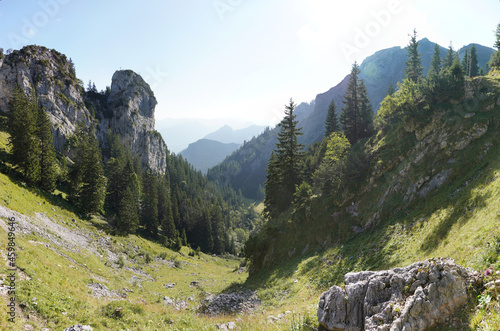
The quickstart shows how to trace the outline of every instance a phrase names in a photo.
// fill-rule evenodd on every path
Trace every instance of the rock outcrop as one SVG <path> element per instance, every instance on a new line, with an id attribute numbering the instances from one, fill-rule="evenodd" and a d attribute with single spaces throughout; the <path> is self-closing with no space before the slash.
<path id="1" fill-rule="evenodd" d="M 82 121 L 88 126 L 90 122 L 90 114 L 84 103 L 83 98 L 84 91 L 76 77 L 73 63 L 64 55 L 56 51 L 39 46 L 27 46 L 22 49 L 5 56 L 0 68 L 0 111 L 8 112 L 8 103 L 14 89 L 18 87 L 30 96 L 34 89 L 40 105 L 44 107 L 53 125 L 54 143 L 56 149 L 62 153 L 65 148 L 65 143 L 70 135 L 75 133 L 77 124 Z"/>
<path id="2" fill-rule="evenodd" d="M 15 88 L 18 87 L 29 95 L 35 93 L 39 103 L 46 111 L 51 121 L 55 147 L 58 152 L 71 156 L 71 151 L 68 147 L 68 143 L 76 131 L 77 125 L 82 122 L 87 126 L 94 122 L 96 135 L 102 146 L 106 146 L 106 135 L 108 131 L 118 134 L 120 140 L 131 152 L 139 155 L 143 166 L 151 168 L 156 172 L 165 173 L 166 166 L 167 147 L 159 133 L 155 131 L 154 109 L 157 103 L 152 90 L 142 77 L 130 70 L 119 70 L 113 76 L 109 93 L 85 92 L 82 82 L 77 79 L 72 61 L 59 52 L 39 46 L 27 46 L 20 50 L 12 52 L 0 60 L 0 111 L 9 112 L 8 103 Z"/>
<path id="3" fill-rule="evenodd" d="M 235 292 L 226 294 L 225 293 L 214 296 L 212 295 L 205 299 L 198 308 L 198 311 L 204 314 L 211 315 L 231 314 L 240 313 L 248 313 L 255 310 L 261 305 L 261 300 L 257 297 L 256 292 L 248 291 L 239 293 Z"/>
<path id="4" fill-rule="evenodd" d="M 110 130 L 118 135 L 122 143 L 133 153 L 137 154 L 140 158 L 143 166 L 165 172 L 166 164 L 167 149 L 160 134 L 155 131 L 155 127 L 154 112 L 157 101 L 149 85 L 143 80 L 141 76 L 130 70 L 121 70 L 115 72 L 112 79 L 111 90 L 107 102 L 107 107 L 113 115 L 108 119 L 103 117 L 100 124 L 102 136 L 106 136 L 104 130 Z"/>
<path id="5" fill-rule="evenodd" d="M 469 285 L 477 285 L 481 280 L 480 276 L 470 269 L 459 266 L 452 259 L 432 259 L 414 264 L 407 267 L 375 272 L 367 271 L 349 273 L 345 275 L 345 288 L 334 286 L 321 295 L 317 314 L 319 323 L 328 330 L 403 330 L 407 331 L 416 330 L 424 330 L 444 321 L 454 313 L 456 309 L 464 305 L 467 301 L 467 289 Z"/>

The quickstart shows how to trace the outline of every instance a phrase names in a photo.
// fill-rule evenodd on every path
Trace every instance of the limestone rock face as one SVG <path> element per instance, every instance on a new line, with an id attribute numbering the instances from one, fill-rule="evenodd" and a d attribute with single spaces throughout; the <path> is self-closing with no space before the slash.
<path id="1" fill-rule="evenodd" d="M 154 112 L 157 102 L 152 91 L 147 83 L 143 80 L 141 76 L 130 70 L 116 71 L 112 78 L 111 91 L 107 101 L 107 107 L 111 109 L 112 115 L 110 119 L 102 118 L 100 127 L 102 136 L 106 135 L 104 131 L 109 129 L 113 132 L 117 133 L 121 142 L 133 152 L 139 156 L 143 165 L 152 169 L 165 173 L 166 165 L 167 148 L 161 136 L 154 129 L 155 125 Z"/>
<path id="2" fill-rule="evenodd" d="M 345 288 L 334 286 L 321 295 L 317 314 L 319 323 L 328 330 L 403 330 L 407 331 L 416 330 L 423 330 L 443 322 L 467 301 L 467 286 L 478 281 L 478 276 L 475 272 L 457 265 L 450 259 L 432 259 L 414 264 L 407 267 L 375 272 L 367 271 L 345 274 Z"/>
<path id="3" fill-rule="evenodd" d="M 69 136 L 75 132 L 77 124 L 82 121 L 87 125 L 90 123 L 90 115 L 83 101 L 83 88 L 79 85 L 72 62 L 59 52 L 38 46 L 27 46 L 19 51 L 15 51 L 5 57 L 0 67 L 0 110 L 8 113 L 8 102 L 13 91 L 17 86 L 27 94 L 31 95 L 34 89 L 39 102 L 45 109 L 53 126 L 54 142 L 55 148 L 62 153 L 65 148 L 64 144 Z"/>
<path id="4" fill-rule="evenodd" d="M 130 70 L 120 70 L 113 75 L 110 92 L 106 99 L 99 101 L 100 111 L 89 111 L 91 103 L 94 107 L 93 99 L 87 95 L 83 87 L 83 83 L 77 79 L 72 61 L 59 52 L 39 46 L 27 46 L 20 50 L 13 52 L 0 59 L 0 111 L 9 112 L 8 102 L 16 86 L 29 95 L 35 93 L 39 103 L 46 111 L 52 124 L 55 149 L 66 155 L 72 156 L 67 141 L 75 134 L 78 123 L 82 122 L 88 127 L 93 121 L 95 128 L 95 133 L 102 146 L 106 145 L 106 133 L 110 131 L 118 134 L 120 140 L 131 152 L 139 155 L 143 166 L 151 168 L 155 172 L 165 173 L 167 148 L 160 134 L 155 131 L 154 111 L 157 102 L 149 85 L 137 74 Z"/>

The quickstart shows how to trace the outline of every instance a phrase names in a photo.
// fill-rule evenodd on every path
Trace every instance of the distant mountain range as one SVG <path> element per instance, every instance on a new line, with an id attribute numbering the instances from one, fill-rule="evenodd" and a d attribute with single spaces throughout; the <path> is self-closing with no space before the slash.
<path id="1" fill-rule="evenodd" d="M 196 141 L 196 142 L 189 144 L 188 148 L 178 153 L 194 166 L 194 168 L 203 172 L 206 173 L 208 169 L 213 167 L 220 163 L 229 155 L 239 148 L 242 144 L 258 135 L 266 128 L 262 126 L 253 125 L 246 128 L 236 130 L 225 124 L 224 126 L 215 131 L 208 134 L 203 138 Z"/>
<path id="2" fill-rule="evenodd" d="M 251 122 L 228 118 L 220 119 L 188 118 L 166 118 L 161 120 L 157 120 L 155 126 L 156 130 L 160 132 L 171 152 L 178 153 L 187 148 L 189 144 L 203 138 L 224 126 L 224 125 L 228 125 L 234 128 L 244 128 L 254 125 Z M 240 141 L 230 141 L 237 143 L 242 143 L 244 139 Z M 259 132 L 253 133 L 258 135 Z M 251 135 L 248 139 L 252 137 Z"/>
<path id="3" fill-rule="evenodd" d="M 277 134 L 279 127 L 265 132 L 260 136 L 248 142 L 221 163 L 208 171 L 209 179 L 216 180 L 222 183 L 230 185 L 237 190 L 241 190 L 244 196 L 255 199 L 262 198 L 268 160 L 277 140 Z M 391 84 L 396 87 L 398 82 L 403 81 L 405 64 L 407 57 L 407 52 L 405 48 L 397 47 L 391 47 L 377 52 L 364 60 L 360 66 L 361 71 L 360 76 L 364 81 L 375 113 Z M 346 76 L 342 81 L 324 93 L 318 94 L 313 102 L 300 104 L 296 109 L 297 116 L 303 135 L 299 137 L 299 141 L 306 145 L 322 140 L 324 133 L 324 124 L 329 104 L 334 100 L 336 105 L 337 112 L 340 112 L 349 76 Z M 426 38 L 419 41 L 419 51 L 424 69 L 424 74 L 426 74 L 430 64 L 435 44 Z M 479 67 L 484 69 L 495 49 L 475 44 L 477 50 Z M 470 48 L 472 43 L 457 50 L 461 59 L 466 50 Z M 442 59 L 446 56 L 447 48 L 440 46 Z"/>
<path id="4" fill-rule="evenodd" d="M 246 128 L 236 130 L 232 128 L 228 125 L 225 125 L 219 129 L 205 136 L 204 139 L 208 139 L 217 141 L 223 143 L 232 143 L 241 144 L 255 136 L 259 134 L 264 130 L 264 126 L 253 125 Z"/>

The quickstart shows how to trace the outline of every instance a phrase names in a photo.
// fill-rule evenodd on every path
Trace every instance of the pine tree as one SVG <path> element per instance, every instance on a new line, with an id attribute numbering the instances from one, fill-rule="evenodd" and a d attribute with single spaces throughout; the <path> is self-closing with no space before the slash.
<path id="1" fill-rule="evenodd" d="M 39 182 L 40 178 L 40 147 L 38 135 L 38 108 L 36 100 L 30 100 L 21 89 L 16 88 L 9 102 L 9 131 L 10 135 L 9 142 L 10 143 L 13 162 L 18 166 L 25 180 L 31 184 L 35 184 Z M 32 98 L 35 99 L 34 93 Z"/>
<path id="2" fill-rule="evenodd" d="M 223 217 L 221 208 L 219 204 L 214 204 L 211 209 L 210 214 L 210 218 L 212 225 L 213 250 L 213 252 L 217 254 L 221 254 L 225 252 L 226 242 L 226 238 L 225 234 L 226 232 L 224 226 Z"/>
<path id="3" fill-rule="evenodd" d="M 127 187 L 124 191 L 119 203 L 118 204 L 118 211 L 117 216 L 119 220 L 116 225 L 119 234 L 124 235 L 135 233 L 139 225 L 139 217 L 136 205 L 135 199 L 135 195 L 131 187 Z"/>
<path id="4" fill-rule="evenodd" d="M 373 113 L 369 99 L 368 99 L 366 87 L 363 81 L 359 79 L 360 68 L 355 61 L 352 68 L 343 102 L 344 106 L 340 116 L 340 123 L 342 124 L 343 130 L 346 136 L 352 144 L 363 138 L 367 137 L 371 134 L 372 120 Z"/>
<path id="5" fill-rule="evenodd" d="M 360 108 L 360 125 L 358 126 L 359 130 L 358 134 L 360 139 L 362 139 L 371 136 L 373 129 L 373 111 L 370 100 L 369 100 L 367 92 L 366 85 L 364 84 L 364 80 L 361 79 L 359 80 L 358 95 L 359 93 L 358 100 Z"/>
<path id="6" fill-rule="evenodd" d="M 285 116 L 279 125 L 281 129 L 278 135 L 278 140 L 273 158 L 268 163 L 266 187 L 265 210 L 266 215 L 270 217 L 275 216 L 282 212 L 289 207 L 292 201 L 296 186 L 300 184 L 302 180 L 301 168 L 303 156 L 303 145 L 298 143 L 298 136 L 302 134 L 300 128 L 297 128 L 298 121 L 295 120 L 296 116 L 293 112 L 296 106 L 291 98 L 289 104 L 285 106 Z"/>
<path id="7" fill-rule="evenodd" d="M 358 84 L 360 69 L 356 62 L 354 62 L 350 74 L 346 91 L 343 102 L 344 106 L 341 113 L 340 118 L 340 123 L 342 124 L 343 130 L 345 134 L 349 141 L 354 142 L 358 140 L 359 113 L 358 96 Z"/>
<path id="8" fill-rule="evenodd" d="M 470 74 L 470 77 L 475 77 L 479 75 L 479 71 L 478 60 L 477 50 L 474 44 L 471 46 L 469 58 L 470 58 L 470 66 L 469 70 Z"/>
<path id="9" fill-rule="evenodd" d="M 464 72 L 466 76 L 470 76 L 469 73 L 470 72 L 469 69 L 470 65 L 469 60 L 470 62 L 469 53 L 468 49 L 466 49 L 464 55 L 462 62 L 462 67 Z"/>
<path id="10" fill-rule="evenodd" d="M 53 141 L 53 137 L 51 129 L 51 123 L 44 109 L 39 107 L 38 114 L 38 137 L 40 145 L 40 156 L 39 160 L 40 166 L 40 177 L 39 186 L 44 190 L 51 192 L 56 188 L 57 173 L 55 168 L 56 162 L 56 156 Z"/>
<path id="11" fill-rule="evenodd" d="M 171 201 L 169 194 L 169 183 L 166 176 L 161 176 L 158 183 L 158 219 L 164 234 L 168 239 L 174 240 L 176 236 L 176 230 L 173 215 Z"/>
<path id="12" fill-rule="evenodd" d="M 443 66 L 442 71 L 445 71 L 449 69 L 452 65 L 454 61 L 454 53 L 455 53 L 451 44 L 450 45 L 446 55 L 443 61 Z"/>
<path id="13" fill-rule="evenodd" d="M 152 170 L 148 168 L 148 170 L 144 172 L 142 179 L 142 188 L 141 211 L 141 224 L 145 227 L 147 235 L 152 236 L 153 238 L 157 236 L 158 232 L 158 196 L 157 181 L 155 176 Z"/>
<path id="14" fill-rule="evenodd" d="M 281 172 L 279 166 L 277 157 L 274 151 L 273 151 L 270 156 L 267 167 L 267 172 L 265 186 L 264 211 L 264 215 L 269 219 L 273 219 L 277 217 L 281 212 L 285 208 L 281 207 L 287 203 L 282 202 L 283 196 L 281 193 L 282 189 L 281 188 L 282 181 L 281 180 Z"/>
<path id="15" fill-rule="evenodd" d="M 329 135 L 334 132 L 339 131 L 339 126 L 336 113 L 335 101 L 333 99 L 328 107 L 328 111 L 325 122 L 325 137 L 331 136 Z"/>
<path id="16" fill-rule="evenodd" d="M 436 77 L 440 74 L 441 66 L 440 48 L 438 44 L 435 44 L 434 50 L 431 61 L 429 69 L 427 73 L 427 77 L 432 79 Z"/>
<path id="17" fill-rule="evenodd" d="M 494 46 L 499 52 L 500 50 L 500 24 L 498 24 L 495 33 L 495 39 Z"/>
<path id="18" fill-rule="evenodd" d="M 78 143 L 77 154 L 73 171 L 71 175 L 71 200 L 78 205 L 81 209 L 87 213 L 92 213 L 99 212 L 103 207 L 106 194 L 106 180 L 102 163 L 102 156 L 97 139 L 94 134 L 93 126 L 86 128 L 84 124 L 80 123 L 77 129 L 77 137 Z"/>
<path id="19" fill-rule="evenodd" d="M 421 56 L 418 51 L 419 42 L 417 42 L 417 32 L 415 28 L 412 36 L 410 36 L 410 42 L 407 48 L 407 56 L 408 58 L 405 64 L 406 65 L 405 72 L 405 77 L 414 82 L 419 82 L 423 75 L 423 68 L 421 62 Z"/>
<path id="20" fill-rule="evenodd" d="M 281 129 L 278 135 L 278 143 L 276 144 L 278 161 L 282 169 L 283 177 L 283 183 L 286 190 L 292 198 L 296 186 L 301 183 L 301 161 L 302 161 L 304 145 L 298 143 L 298 137 L 302 135 L 301 128 L 297 128 L 298 122 L 293 112 L 296 106 L 292 99 L 290 99 L 289 105 L 285 106 L 285 117 L 279 125 Z"/>

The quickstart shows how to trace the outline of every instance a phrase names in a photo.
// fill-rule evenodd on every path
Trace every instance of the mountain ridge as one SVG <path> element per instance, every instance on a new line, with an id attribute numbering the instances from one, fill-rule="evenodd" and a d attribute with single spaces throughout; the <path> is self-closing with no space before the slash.
<path id="1" fill-rule="evenodd" d="M 189 144 L 188 148 L 180 152 L 179 155 L 189 162 L 194 168 L 200 171 L 205 175 L 210 167 L 211 168 L 219 163 L 241 146 L 241 144 L 235 143 L 225 143 L 210 139 L 203 138 L 193 143 Z"/>

